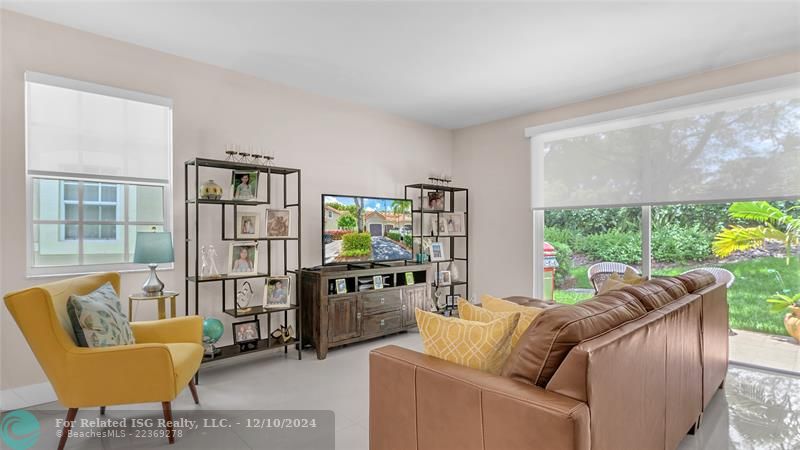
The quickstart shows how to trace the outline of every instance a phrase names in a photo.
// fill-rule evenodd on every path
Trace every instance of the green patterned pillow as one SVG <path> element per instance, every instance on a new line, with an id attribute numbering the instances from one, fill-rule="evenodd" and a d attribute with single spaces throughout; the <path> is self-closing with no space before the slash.
<path id="1" fill-rule="evenodd" d="M 88 295 L 83 296 L 71 295 L 67 303 L 67 310 L 79 347 L 101 347 L 132 344 L 136 343 L 126 316 L 122 310 L 122 306 L 112 285 L 108 282 Z"/>

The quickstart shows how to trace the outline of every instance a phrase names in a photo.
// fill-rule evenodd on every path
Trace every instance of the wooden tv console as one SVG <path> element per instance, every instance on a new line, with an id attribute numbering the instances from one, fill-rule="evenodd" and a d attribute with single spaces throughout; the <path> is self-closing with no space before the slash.
<path id="1" fill-rule="evenodd" d="M 431 284 L 434 278 L 432 264 L 380 264 L 371 265 L 327 266 L 304 269 L 300 271 L 303 338 L 305 342 L 314 344 L 318 359 L 325 359 L 329 348 L 357 342 L 406 330 L 416 326 L 415 308 L 430 310 L 432 305 L 431 294 Z M 381 276 L 384 281 L 384 289 L 373 289 L 373 276 Z M 337 293 L 337 280 L 344 280 L 347 293 Z M 414 283 L 410 285 L 405 282 L 407 272 L 413 273 Z"/>

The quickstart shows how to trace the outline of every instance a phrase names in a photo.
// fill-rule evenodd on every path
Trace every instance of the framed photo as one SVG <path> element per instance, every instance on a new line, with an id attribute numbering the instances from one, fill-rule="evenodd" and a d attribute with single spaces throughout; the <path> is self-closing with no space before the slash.
<path id="1" fill-rule="evenodd" d="M 431 214 L 427 216 L 427 228 L 423 232 L 423 234 L 427 234 L 431 236 L 436 236 L 439 232 L 439 218 L 437 214 Z"/>
<path id="2" fill-rule="evenodd" d="M 266 212 L 267 237 L 290 237 L 290 224 L 291 214 L 289 209 L 268 209 Z"/>
<path id="3" fill-rule="evenodd" d="M 346 294 L 347 292 L 347 288 L 346 279 L 336 279 L 335 283 L 336 285 L 336 294 Z"/>
<path id="4" fill-rule="evenodd" d="M 436 283 L 440 286 L 447 286 L 452 284 L 451 272 L 446 270 L 444 271 L 440 271 L 439 274 L 438 279 L 438 283 Z"/>
<path id="5" fill-rule="evenodd" d="M 230 244 L 228 263 L 228 274 L 237 275 L 253 275 L 257 274 L 258 251 L 258 242 L 238 242 Z"/>
<path id="6" fill-rule="evenodd" d="M 463 212 L 455 212 L 453 213 L 444 213 L 440 214 L 439 223 L 439 235 L 444 236 L 462 236 L 466 234 L 465 215 Z"/>
<path id="7" fill-rule="evenodd" d="M 232 187 L 232 199 L 237 200 L 253 201 L 257 200 L 258 190 L 258 181 L 259 171 L 254 171 L 234 170 L 232 174 L 232 179 L 231 183 Z"/>
<path id="8" fill-rule="evenodd" d="M 233 326 L 233 333 L 234 343 L 239 344 L 243 344 L 252 342 L 256 342 L 261 339 L 259 322 L 256 318 L 256 320 L 234 323 Z"/>
<path id="9" fill-rule="evenodd" d="M 415 283 L 414 276 L 413 272 L 406 272 L 405 275 L 406 285 L 414 285 Z"/>
<path id="10" fill-rule="evenodd" d="M 266 286 L 264 291 L 263 304 L 263 308 L 285 308 L 291 306 L 290 298 L 291 296 L 291 278 L 288 276 L 278 276 L 276 277 L 270 277 L 266 279 Z"/>
<path id="11" fill-rule="evenodd" d="M 438 211 L 444 210 L 445 204 L 445 193 L 442 191 L 427 192 L 427 202 L 424 209 Z"/>
<path id="12" fill-rule="evenodd" d="M 443 261 L 447 259 L 444 248 L 444 244 L 441 242 L 432 242 L 430 245 L 430 257 L 431 261 Z"/>
<path id="13" fill-rule="evenodd" d="M 383 280 L 383 276 L 381 275 L 375 275 L 377 276 L 373 276 L 373 288 L 376 289 L 383 289 L 384 287 Z"/>
<path id="14" fill-rule="evenodd" d="M 238 238 L 253 239 L 258 238 L 259 230 L 260 215 L 256 212 L 242 211 L 238 211 L 236 219 L 236 232 L 235 237 Z"/>

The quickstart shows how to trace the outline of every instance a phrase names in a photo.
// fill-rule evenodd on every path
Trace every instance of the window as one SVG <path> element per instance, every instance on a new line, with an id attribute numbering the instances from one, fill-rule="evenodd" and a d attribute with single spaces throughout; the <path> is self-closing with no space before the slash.
<path id="1" fill-rule="evenodd" d="M 30 199 L 28 237 L 29 246 L 28 275 L 64 274 L 95 271 L 94 266 L 102 264 L 102 270 L 122 270 L 140 268 L 132 263 L 137 231 L 169 230 L 171 178 L 171 103 L 168 99 L 36 73 L 26 73 L 26 136 L 28 187 Z"/>

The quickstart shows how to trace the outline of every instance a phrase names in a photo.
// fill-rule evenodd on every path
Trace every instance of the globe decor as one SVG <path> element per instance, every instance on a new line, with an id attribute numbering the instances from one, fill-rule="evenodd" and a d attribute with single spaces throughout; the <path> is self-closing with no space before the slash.
<path id="1" fill-rule="evenodd" d="M 12 450 L 25 450 L 31 448 L 38 440 L 40 436 L 40 425 L 38 419 L 32 414 L 25 410 L 17 410 L 6 413 L 3 417 L 0 426 L 0 437 L 5 445 Z"/>
<path id="2" fill-rule="evenodd" d="M 203 324 L 203 332 L 204 354 L 212 358 L 221 352 L 215 348 L 215 344 L 222 336 L 224 332 L 224 324 L 218 319 L 212 317 L 204 319 Z"/>

